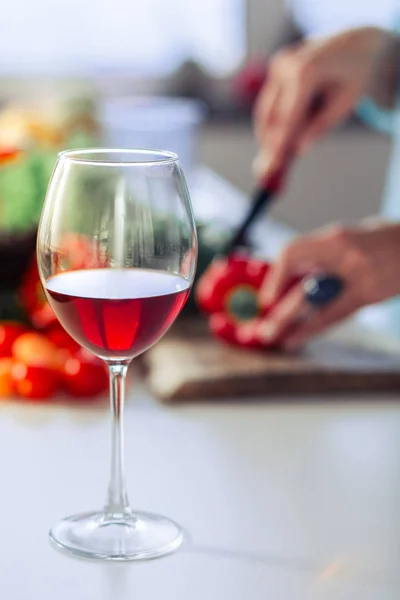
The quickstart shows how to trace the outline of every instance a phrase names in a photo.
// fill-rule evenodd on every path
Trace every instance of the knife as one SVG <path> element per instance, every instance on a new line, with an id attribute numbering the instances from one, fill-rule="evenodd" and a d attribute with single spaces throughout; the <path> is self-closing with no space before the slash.
<path id="1" fill-rule="evenodd" d="M 246 235 L 249 229 L 262 210 L 270 207 L 274 200 L 281 192 L 283 188 L 290 161 L 287 161 L 285 165 L 278 171 L 270 175 L 262 182 L 259 185 L 253 193 L 250 207 L 244 219 L 225 248 L 225 254 L 228 255 L 235 251 L 238 247 L 247 247 Z"/>
<path id="2" fill-rule="evenodd" d="M 253 223 L 263 209 L 269 209 L 271 205 L 276 198 L 282 191 L 284 187 L 287 173 L 296 154 L 292 150 L 287 157 L 282 167 L 277 172 L 270 174 L 263 182 L 262 180 L 252 195 L 252 200 L 248 211 L 244 219 L 231 239 L 226 246 L 225 251 L 226 255 L 231 254 L 236 249 L 240 247 L 248 247 L 248 243 L 246 240 L 246 234 Z M 316 95 L 311 101 L 309 109 L 309 117 L 310 119 L 318 113 L 324 106 L 324 98 L 320 95 Z"/>

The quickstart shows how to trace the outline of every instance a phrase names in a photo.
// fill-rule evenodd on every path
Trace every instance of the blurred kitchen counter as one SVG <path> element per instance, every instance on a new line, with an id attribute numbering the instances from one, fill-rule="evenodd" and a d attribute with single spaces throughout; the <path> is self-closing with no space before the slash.
<path id="1" fill-rule="evenodd" d="M 390 152 L 390 139 L 380 134 L 371 131 L 359 125 L 353 125 L 335 132 L 321 142 L 295 166 L 287 191 L 273 211 L 273 215 L 299 231 L 306 231 L 329 222 L 339 220 L 348 222 L 376 213 L 379 209 Z M 200 146 L 200 159 L 208 166 L 223 176 L 239 189 L 249 194 L 254 184 L 251 172 L 251 162 L 256 153 L 257 147 L 249 124 L 243 122 L 236 124 L 231 122 L 222 124 L 209 124 L 203 129 Z"/>

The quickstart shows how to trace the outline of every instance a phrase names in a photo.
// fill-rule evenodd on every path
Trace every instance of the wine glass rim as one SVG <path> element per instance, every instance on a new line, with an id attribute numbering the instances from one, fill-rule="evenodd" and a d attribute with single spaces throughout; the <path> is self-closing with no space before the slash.
<path id="1" fill-rule="evenodd" d="M 96 166 L 122 166 L 126 167 L 162 165 L 179 162 L 179 157 L 176 153 L 167 150 L 132 148 L 86 148 L 82 149 L 75 149 L 65 150 L 58 153 L 58 159 L 78 164 L 82 164 Z M 120 160 L 121 154 L 129 158 L 126 160 Z M 116 156 L 115 161 L 111 158 L 114 154 Z M 97 154 L 100 158 L 94 158 Z"/>

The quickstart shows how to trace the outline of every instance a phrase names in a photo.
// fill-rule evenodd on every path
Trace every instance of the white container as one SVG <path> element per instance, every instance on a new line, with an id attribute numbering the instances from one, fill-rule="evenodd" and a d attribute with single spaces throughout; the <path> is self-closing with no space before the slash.
<path id="1" fill-rule="evenodd" d="M 163 97 L 131 97 L 108 98 L 101 100 L 99 108 L 99 118 L 103 129 L 106 144 L 112 147 L 158 149 L 169 150 L 178 153 L 183 168 L 189 177 L 195 169 L 197 162 L 197 148 L 199 128 L 205 117 L 205 106 L 199 101 L 190 99 Z"/>

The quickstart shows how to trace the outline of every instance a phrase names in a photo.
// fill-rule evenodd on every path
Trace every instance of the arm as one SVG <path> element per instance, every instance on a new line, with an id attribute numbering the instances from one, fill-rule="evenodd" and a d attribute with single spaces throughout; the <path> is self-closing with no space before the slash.
<path id="1" fill-rule="evenodd" d="M 393 110 L 396 106 L 396 102 L 399 90 L 400 72 L 400 44 L 399 29 L 397 28 L 392 33 L 388 32 L 386 40 L 378 57 L 364 98 L 362 98 L 356 109 L 357 115 L 369 125 L 385 133 L 392 134 L 394 129 L 394 115 Z"/>
<path id="2" fill-rule="evenodd" d="M 400 71 L 400 38 L 397 31 L 393 32 L 388 32 L 382 37 L 381 46 L 377 53 L 375 63 L 373 67 L 370 80 L 367 87 L 366 92 L 374 101 L 378 105 L 384 109 L 390 109 L 394 107 L 396 97 L 399 85 Z"/>

